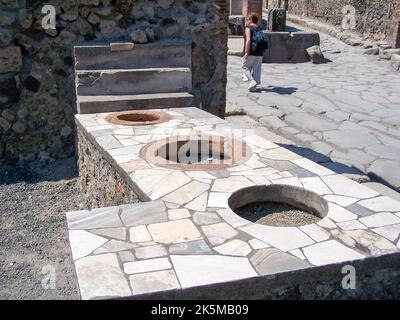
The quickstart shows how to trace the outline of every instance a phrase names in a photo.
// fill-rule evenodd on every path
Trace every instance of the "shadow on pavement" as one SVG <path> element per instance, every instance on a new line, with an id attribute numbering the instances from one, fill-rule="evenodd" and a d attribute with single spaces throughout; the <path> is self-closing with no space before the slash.
<path id="1" fill-rule="evenodd" d="M 355 175 L 366 176 L 366 174 L 355 168 L 344 164 L 333 161 L 331 158 L 313 150 L 309 148 L 303 147 L 294 146 L 294 145 L 281 144 L 279 145 L 299 155 L 319 164 L 324 167 L 333 171 L 338 174 L 348 174 Z"/>
<path id="2" fill-rule="evenodd" d="M 294 87 L 270 87 L 264 88 L 266 87 L 260 87 L 262 88 L 258 88 L 256 92 L 260 93 L 265 92 L 270 92 L 277 93 L 283 95 L 290 95 L 297 92 L 298 90 L 298 88 Z"/>

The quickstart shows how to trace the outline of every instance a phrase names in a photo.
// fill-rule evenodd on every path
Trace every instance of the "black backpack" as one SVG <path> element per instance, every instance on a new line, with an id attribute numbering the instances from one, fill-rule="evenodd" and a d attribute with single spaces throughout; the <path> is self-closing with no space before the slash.
<path id="1" fill-rule="evenodd" d="M 260 53 L 268 49 L 268 43 L 266 34 L 265 34 L 261 28 L 257 27 L 258 28 L 251 28 L 252 32 L 251 47 L 251 51 L 254 53 Z"/>

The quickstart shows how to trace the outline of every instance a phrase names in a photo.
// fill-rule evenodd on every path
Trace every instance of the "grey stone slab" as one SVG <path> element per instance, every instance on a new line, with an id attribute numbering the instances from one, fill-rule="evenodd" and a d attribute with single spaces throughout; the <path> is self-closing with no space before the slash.
<path id="1" fill-rule="evenodd" d="M 334 110 L 336 111 L 331 111 L 326 113 L 325 115 L 329 118 L 337 122 L 342 122 L 340 121 L 348 120 L 350 116 L 350 113 L 339 110 Z"/>
<path id="2" fill-rule="evenodd" d="M 104 237 L 112 238 L 120 240 L 125 240 L 126 238 L 126 229 L 122 227 L 120 228 L 115 228 L 95 229 L 89 231 L 93 233 Z"/>
<path id="3" fill-rule="evenodd" d="M 106 135 L 102 136 L 96 137 L 96 141 L 106 150 L 109 150 L 123 147 L 123 146 L 114 136 L 110 135 Z"/>
<path id="4" fill-rule="evenodd" d="M 147 202 L 120 206 L 121 210 L 121 218 L 125 226 L 136 226 L 162 222 L 168 221 L 167 209 L 163 201 L 153 201 L 151 202 Z"/>
<path id="5" fill-rule="evenodd" d="M 119 259 L 120 259 L 122 263 L 128 262 L 132 262 L 135 261 L 135 258 L 132 252 L 130 251 L 120 251 L 122 252 L 118 252 Z"/>
<path id="6" fill-rule="evenodd" d="M 353 167 L 347 166 L 343 164 L 335 162 L 326 162 L 322 164 L 325 167 L 335 172 L 335 173 L 342 174 L 361 175 L 363 175 L 363 173 L 359 170 Z"/>
<path id="7" fill-rule="evenodd" d="M 385 181 L 399 190 L 400 186 L 400 174 L 393 174 L 393 172 L 400 172 L 400 161 L 395 161 L 382 159 L 378 159 L 372 163 L 372 165 L 368 168 L 368 172 L 372 175 L 379 178 L 384 181 Z"/>
<path id="8" fill-rule="evenodd" d="M 285 146 L 285 147 L 293 152 L 294 152 L 307 159 L 317 163 L 325 163 L 330 161 L 330 158 L 309 148 L 300 147 L 291 145 L 287 145 L 289 146 Z"/>
<path id="9" fill-rule="evenodd" d="M 124 272 L 127 274 L 133 274 L 149 272 L 170 269 L 171 267 L 170 261 L 166 258 L 157 258 L 153 259 L 150 259 L 138 261 L 124 263 L 123 268 L 124 266 Z"/>
<path id="10" fill-rule="evenodd" d="M 367 182 L 369 183 L 364 183 L 364 185 L 378 192 L 383 195 L 391 198 L 399 202 L 400 202 L 400 193 L 397 192 L 391 188 L 387 187 L 387 186 L 380 183 L 374 182 Z"/>
<path id="11" fill-rule="evenodd" d="M 142 146 L 141 145 L 137 145 L 127 146 L 126 147 L 121 145 L 122 146 L 109 151 L 110 155 L 114 157 L 115 158 L 118 156 L 123 156 L 130 155 L 134 157 L 138 153 Z M 135 160 L 135 159 L 136 158 L 132 159 Z"/>
<path id="12" fill-rule="evenodd" d="M 300 133 L 298 134 L 297 134 L 295 138 L 299 140 L 304 143 L 309 143 L 314 141 L 318 139 L 317 138 L 311 134 L 304 133 Z"/>
<path id="13" fill-rule="evenodd" d="M 334 147 L 324 142 L 318 141 L 313 141 L 315 142 L 311 142 L 311 148 L 317 152 L 325 155 L 329 155 L 330 153 L 334 148 Z"/>
<path id="14" fill-rule="evenodd" d="M 212 187 L 211 191 L 214 192 L 234 192 L 239 189 L 251 186 L 255 185 L 254 184 L 253 182 L 246 178 L 241 176 L 232 176 L 228 178 L 221 178 L 215 181 Z"/>
<path id="15" fill-rule="evenodd" d="M 241 240 L 235 239 L 219 246 L 215 247 L 214 248 L 215 251 L 223 255 L 236 256 L 247 256 L 252 250 L 250 246 L 245 242 Z"/>
<path id="16" fill-rule="evenodd" d="M 305 113 L 296 114 L 290 115 L 285 118 L 285 122 L 290 124 L 307 132 L 321 131 L 332 130 L 336 129 L 340 126 L 332 121 L 328 121 L 316 116 Z"/>
<path id="17" fill-rule="evenodd" d="M 328 217 L 331 219 L 336 222 L 343 222 L 357 219 L 359 217 L 358 216 L 348 210 L 347 210 L 340 206 L 333 203 L 329 203 L 329 208 Z"/>
<path id="18" fill-rule="evenodd" d="M 71 250 L 72 256 L 75 261 L 90 254 L 96 249 L 108 241 L 108 239 L 98 236 L 86 231 L 82 230 L 69 230 L 69 239 Z"/>
<path id="19" fill-rule="evenodd" d="M 397 201 L 389 197 L 384 196 L 380 196 L 378 197 L 377 197 L 360 201 L 359 204 L 360 205 L 372 211 L 377 212 L 396 212 L 400 211 L 400 202 Z"/>
<path id="20" fill-rule="evenodd" d="M 362 185 L 340 175 L 332 175 L 330 176 L 322 177 L 322 179 L 335 194 L 347 196 L 361 199 L 365 199 L 377 196 L 379 195 L 377 192 Z"/>
<path id="21" fill-rule="evenodd" d="M 339 162 L 345 164 L 345 165 L 354 167 L 363 172 L 367 172 L 366 167 L 367 169 L 368 165 L 376 159 L 375 157 L 357 149 L 348 149 L 344 151 L 337 150 L 333 150 L 330 154 L 331 159 L 335 162 Z"/>
<path id="22" fill-rule="evenodd" d="M 163 196 L 163 200 L 180 205 L 186 204 L 192 201 L 208 190 L 211 186 L 208 184 L 197 181 L 193 181 L 188 184 L 171 193 L 164 197 Z"/>
<path id="23" fill-rule="evenodd" d="M 315 244 L 310 246 L 303 249 L 304 254 L 311 263 L 318 266 L 343 262 L 357 260 L 365 258 L 365 256 L 347 247 L 335 240 L 329 240 L 324 242 Z"/>
<path id="24" fill-rule="evenodd" d="M 249 259 L 259 274 L 264 275 L 269 275 L 282 273 L 291 271 L 295 270 L 304 269 L 311 266 L 308 262 L 299 259 L 290 254 L 286 253 L 274 248 L 269 248 L 265 249 L 259 250 Z"/>
<path id="25" fill-rule="evenodd" d="M 392 243 L 386 239 L 375 233 L 371 232 L 367 230 L 346 230 L 336 236 L 350 247 L 355 248 L 369 255 L 377 256 L 390 253 L 397 251 L 396 246 Z"/>
<path id="26" fill-rule="evenodd" d="M 346 209 L 359 216 L 366 217 L 364 216 L 369 216 L 374 214 L 376 213 L 356 203 L 355 203 L 346 207 Z"/>
<path id="27" fill-rule="evenodd" d="M 153 200 L 155 200 L 172 192 L 189 183 L 191 179 L 181 171 L 173 170 L 147 169 L 144 169 L 133 172 L 130 176 L 132 179 L 145 194 Z"/>
<path id="28" fill-rule="evenodd" d="M 361 132 L 358 130 L 336 130 L 334 131 L 329 131 L 324 133 L 324 138 L 330 143 L 334 144 L 343 148 L 353 148 L 360 149 L 380 143 L 372 134 Z M 324 129 L 321 130 L 324 131 Z"/>
<path id="29" fill-rule="evenodd" d="M 297 178 L 313 177 L 317 177 L 317 175 L 305 169 L 301 168 L 295 168 L 288 171 L 294 176 L 299 177 Z"/>
<path id="30" fill-rule="evenodd" d="M 250 264 L 247 258 L 235 257 L 228 257 L 212 255 L 190 256 L 180 255 L 171 255 L 171 260 L 179 280 L 183 288 L 193 287 L 210 284 L 237 280 L 255 277 L 256 273 Z"/>
<path id="31" fill-rule="evenodd" d="M 194 240 L 201 240 L 202 236 L 192 221 L 188 219 L 180 219 L 182 220 L 171 221 L 162 223 L 152 224 L 147 227 L 154 241 L 160 243 L 166 244 L 170 244 L 184 242 Z"/>
<path id="32" fill-rule="evenodd" d="M 111 136 L 113 133 L 113 129 L 103 129 L 105 130 L 101 130 L 93 131 L 91 132 L 92 136 L 96 138 L 102 136 Z"/>
<path id="33" fill-rule="evenodd" d="M 149 94 L 127 95 L 112 95 L 107 96 L 103 95 L 99 96 L 77 96 L 78 108 L 78 112 L 81 114 L 87 114 L 107 112 L 114 112 L 130 110 L 162 108 L 177 108 L 175 107 L 183 108 L 192 106 L 194 102 L 194 98 L 192 94 L 185 92 L 180 92 L 176 93 L 163 93 Z"/>
<path id="34" fill-rule="evenodd" d="M 290 227 L 286 228 L 274 227 L 263 225 L 256 224 L 252 223 L 243 227 L 238 228 L 257 239 L 262 241 L 283 251 L 288 251 L 309 245 L 313 244 L 315 242 L 313 240 L 300 230 L 298 228 Z"/>
<path id="35" fill-rule="evenodd" d="M 217 223 L 221 221 L 221 219 L 216 213 L 204 212 L 197 212 L 193 215 L 193 219 L 196 224 L 201 225 L 207 225 Z"/>
<path id="36" fill-rule="evenodd" d="M 330 175 L 334 173 L 334 172 L 310 160 L 305 158 L 301 158 L 303 159 L 298 159 L 291 161 L 300 167 L 302 167 L 302 168 L 312 172 L 320 176 Z"/>
<path id="37" fill-rule="evenodd" d="M 170 254 L 181 255 L 193 255 L 210 254 L 213 252 L 212 251 L 204 240 L 198 240 L 196 241 L 192 241 L 176 244 L 174 244 L 169 247 L 169 252 Z"/>
<path id="38" fill-rule="evenodd" d="M 124 297 L 132 295 L 127 281 L 119 265 L 116 254 L 102 254 L 104 255 L 90 256 L 81 259 L 75 262 L 76 271 L 82 298 L 83 300 L 116 297 Z"/>
<path id="39" fill-rule="evenodd" d="M 357 220 L 350 220 L 352 221 L 339 222 L 338 225 L 342 230 L 360 230 L 367 229 L 367 227 Z"/>
<path id="40" fill-rule="evenodd" d="M 145 69 L 126 69 L 118 70 L 114 69 L 108 70 L 92 70 L 76 71 L 76 83 L 78 95 L 120 95 L 143 94 L 149 93 L 188 92 L 192 90 L 192 77 L 190 68 L 147 68 Z"/>
<path id="41" fill-rule="evenodd" d="M 180 288 L 179 282 L 174 271 L 172 270 L 163 270 L 165 271 L 160 271 L 141 274 L 133 275 L 129 277 L 132 289 L 133 294 L 141 294 L 152 293 L 161 291 L 165 291 Z"/>
<path id="42" fill-rule="evenodd" d="M 218 245 L 223 243 L 227 240 L 230 239 L 238 234 L 238 232 L 228 224 L 222 222 L 222 223 L 204 226 L 202 228 L 203 232 L 206 236 L 207 237 L 209 242 L 213 245 Z"/>
<path id="43" fill-rule="evenodd" d="M 398 225 L 393 225 L 385 226 L 373 229 L 374 232 L 384 237 L 393 242 L 400 237 L 400 224 L 396 224 Z"/>
<path id="44" fill-rule="evenodd" d="M 69 230 L 84 230 L 102 228 L 114 228 L 123 226 L 121 221 L 118 215 L 119 207 L 110 207 L 106 208 L 95 209 L 90 211 L 83 211 L 69 212 L 66 216 Z"/>
<path id="45" fill-rule="evenodd" d="M 296 165 L 289 161 L 281 160 L 275 160 L 264 158 L 260 158 L 259 162 L 260 161 L 273 168 L 279 171 L 290 171 L 297 168 L 299 169 Z"/>
<path id="46" fill-rule="evenodd" d="M 293 136 L 301 132 L 297 129 L 292 127 L 282 127 L 284 128 L 281 128 L 280 127 L 279 132 L 283 134 L 281 135 L 288 136 Z"/>
<path id="47" fill-rule="evenodd" d="M 269 116 L 273 116 L 280 117 L 284 115 L 284 112 L 276 109 L 269 106 L 251 105 L 243 105 L 243 111 L 249 116 L 256 119 L 263 117 Z"/>
<path id="48" fill-rule="evenodd" d="M 135 250 L 135 254 L 138 259 L 146 259 L 159 257 L 166 256 L 167 252 L 165 248 L 159 245 L 151 245 L 153 246 L 148 246 L 137 248 Z"/>
<path id="49" fill-rule="evenodd" d="M 400 218 L 395 215 L 385 212 L 381 212 L 383 213 L 376 213 L 376 214 L 360 218 L 359 220 L 365 225 L 371 228 L 374 227 L 379 227 L 391 225 L 398 224 L 400 223 Z"/>
<path id="50" fill-rule="evenodd" d="M 278 117 L 276 116 L 267 116 L 259 119 L 259 122 L 266 126 L 267 128 L 276 129 L 277 129 L 288 126 L 287 125 L 287 124 Z"/>
<path id="51" fill-rule="evenodd" d="M 135 44 L 134 49 L 125 51 L 112 51 L 110 45 L 84 46 L 74 46 L 74 55 L 76 59 L 76 70 L 98 70 L 103 68 L 118 69 L 146 68 L 155 67 L 191 67 L 191 43 L 187 43 L 168 40 L 163 40 L 145 44 Z M 176 58 L 170 59 L 171 56 Z"/>
<path id="52" fill-rule="evenodd" d="M 302 103 L 302 100 L 297 97 L 292 95 L 292 96 L 280 94 L 279 93 L 277 89 L 278 88 L 274 88 L 274 91 L 264 94 L 260 95 L 257 101 L 260 105 L 281 108 L 283 110 L 287 108 L 290 108 L 290 110 L 294 110 L 291 108 L 295 108 L 299 107 Z M 294 109 L 298 112 L 302 112 L 302 110 L 298 109 Z M 280 89 L 283 90 L 285 89 Z"/>
<path id="53" fill-rule="evenodd" d="M 182 114 L 191 118 L 192 119 L 198 119 L 210 117 L 214 117 L 205 111 L 198 108 L 191 107 L 193 108 L 175 109 L 173 108 L 170 110 L 179 112 Z"/>
<path id="54" fill-rule="evenodd" d="M 125 242 L 116 240 L 113 239 L 108 242 L 95 250 L 93 254 L 108 253 L 118 252 L 120 251 L 132 249 L 136 247 L 136 246 L 130 243 Z"/>

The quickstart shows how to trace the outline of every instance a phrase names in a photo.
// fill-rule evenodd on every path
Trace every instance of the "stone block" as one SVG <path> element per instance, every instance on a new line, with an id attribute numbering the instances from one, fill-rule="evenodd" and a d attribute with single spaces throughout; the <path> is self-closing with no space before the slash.
<path id="1" fill-rule="evenodd" d="M 123 222 L 126 226 L 136 226 L 163 221 L 167 221 L 167 217 L 166 208 L 163 202 L 159 201 L 154 201 L 152 202 L 146 202 L 142 203 L 125 205 L 121 206 L 121 218 Z"/>
<path id="2" fill-rule="evenodd" d="M 81 290 L 82 299 L 87 300 L 87 299 L 117 297 L 125 297 L 131 295 L 131 291 L 122 271 L 119 266 L 117 258 L 115 254 L 102 254 L 104 255 L 91 256 L 83 258 L 76 262 L 76 271 L 78 280 Z"/>
<path id="3" fill-rule="evenodd" d="M 301 63 L 311 61 L 306 50 L 308 48 L 316 45 L 320 46 L 320 38 L 318 33 L 308 32 L 276 32 L 266 31 L 269 47 L 264 53 L 263 63 Z"/>
<path id="4" fill-rule="evenodd" d="M 274 248 L 263 249 L 259 251 L 250 259 L 258 272 L 263 275 L 269 275 L 291 271 L 307 268 L 310 264 L 295 257 L 287 253 L 278 250 Z"/>
<path id="5" fill-rule="evenodd" d="M 188 92 L 192 90 L 192 80 L 190 68 L 151 68 L 149 69 L 136 69 L 114 70 L 80 71 L 76 72 L 77 95 L 126 95 L 155 93 Z"/>
<path id="6" fill-rule="evenodd" d="M 400 70 L 400 54 L 393 54 L 391 57 L 391 63 L 392 67 L 396 70 Z"/>
<path id="7" fill-rule="evenodd" d="M 8 103 L 17 102 L 19 99 L 19 91 L 17 83 L 15 77 L 5 76 L 4 78 L 0 76 L 0 101 L 3 102 Z"/>
<path id="8" fill-rule="evenodd" d="M 22 56 L 20 47 L 14 46 L 10 46 L 3 49 L 0 49 L 0 73 L 17 72 L 21 71 L 22 61 Z"/>
<path id="9" fill-rule="evenodd" d="M 309 56 L 312 63 L 317 64 L 324 63 L 325 61 L 325 59 L 320 47 L 321 46 L 316 45 L 306 49 L 307 53 Z"/>
<path id="10" fill-rule="evenodd" d="M 194 256 L 189 256 L 172 255 L 171 259 L 178 277 L 183 288 L 193 287 L 198 286 L 231 281 L 247 278 L 255 277 L 257 274 L 249 262 L 247 258 L 237 257 L 228 257 L 212 255 Z"/>
<path id="11" fill-rule="evenodd" d="M 78 96 L 78 113 L 84 114 L 125 111 L 135 109 L 145 109 L 168 108 L 179 108 L 192 107 L 194 102 L 194 98 L 192 94 L 184 92 L 180 93 L 163 93 L 151 94 L 129 95 L 119 95 L 97 96 Z"/>
<path id="12" fill-rule="evenodd" d="M 269 11 L 268 20 L 268 30 L 271 31 L 285 31 L 286 27 L 286 10 L 282 9 L 273 9 Z"/>
<path id="13" fill-rule="evenodd" d="M 76 70 L 93 70 L 116 69 L 160 68 L 167 67 L 174 68 L 180 67 L 191 68 L 191 43 L 175 41 L 157 41 L 146 44 L 136 44 L 133 50 L 125 51 L 112 51 L 110 45 L 82 46 L 74 46 L 75 66 Z"/>
<path id="14" fill-rule="evenodd" d="M 9 45 L 12 41 L 13 37 L 10 30 L 4 28 L 0 28 L 0 47 L 5 47 Z"/>
<path id="15" fill-rule="evenodd" d="M 126 43 L 115 42 L 117 43 L 110 43 L 110 46 L 111 52 L 125 51 L 129 51 L 134 49 L 134 43 L 124 42 Z"/>

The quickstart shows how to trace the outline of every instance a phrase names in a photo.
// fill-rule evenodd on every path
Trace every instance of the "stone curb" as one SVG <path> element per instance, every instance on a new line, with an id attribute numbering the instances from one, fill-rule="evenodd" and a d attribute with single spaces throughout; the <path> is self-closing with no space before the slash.
<path id="1" fill-rule="evenodd" d="M 366 50 L 364 54 L 373 55 L 378 55 L 379 53 L 379 58 L 386 57 L 382 59 L 390 60 L 392 56 L 395 52 L 392 53 L 389 51 L 397 49 L 391 49 L 391 46 L 385 41 L 376 41 L 369 39 L 367 39 L 358 33 L 352 32 L 343 31 L 336 27 L 310 18 L 302 17 L 294 15 L 288 14 L 286 19 L 291 22 L 305 27 L 310 28 L 329 35 L 336 38 L 341 41 L 348 45 L 355 47 L 360 47 Z M 393 63 L 392 66 L 395 70 L 399 70 Z"/>

